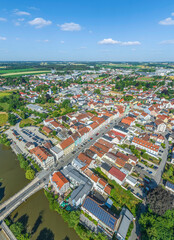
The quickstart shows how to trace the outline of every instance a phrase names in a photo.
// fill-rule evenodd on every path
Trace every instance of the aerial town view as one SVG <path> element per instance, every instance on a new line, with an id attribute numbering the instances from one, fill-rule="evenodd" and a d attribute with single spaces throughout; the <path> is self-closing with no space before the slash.
<path id="1" fill-rule="evenodd" d="M 0 240 L 170 240 L 174 240 L 174 30 L 174 0 L 161 1 L 115 0 L 104 1 L 54 0 L 46 1 L 8 0 L 2 2 L 0 8 L 0 206 Z"/>

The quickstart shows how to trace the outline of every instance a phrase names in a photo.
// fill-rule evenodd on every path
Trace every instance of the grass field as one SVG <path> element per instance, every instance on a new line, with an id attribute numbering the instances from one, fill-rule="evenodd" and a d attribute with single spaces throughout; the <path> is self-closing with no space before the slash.
<path id="1" fill-rule="evenodd" d="M 0 113 L 0 126 L 1 126 L 5 125 L 8 119 L 8 114 L 6 113 Z"/>
<path id="2" fill-rule="evenodd" d="M 34 121 L 32 119 L 26 118 L 28 119 L 22 119 L 19 126 L 22 128 L 22 127 L 29 126 L 33 125 Z"/>
<path id="3" fill-rule="evenodd" d="M 0 98 L 4 98 L 3 97 L 11 95 L 13 93 L 10 91 L 2 91 L 4 92 L 0 92 Z M 7 112 L 9 107 L 9 104 L 6 102 L 2 103 L 0 103 L 0 105 L 3 109 L 3 111 Z"/>
<path id="4" fill-rule="evenodd" d="M 148 81 L 146 82 L 151 81 L 154 79 L 150 77 L 141 77 L 136 80 L 141 81 Z"/>
<path id="5" fill-rule="evenodd" d="M 52 72 L 49 70 L 39 71 L 35 70 L 37 71 L 31 70 L 33 71 L 28 71 L 24 70 L 26 71 L 22 71 L 16 72 L 18 71 L 14 72 L 15 71 L 4 73 L 2 74 L 0 70 L 0 76 L 15 76 L 31 74 L 36 75 L 37 74 L 48 73 Z"/>
<path id="6" fill-rule="evenodd" d="M 0 98 L 11 95 L 11 92 L 5 92 L 7 91 L 3 92 L 5 91 L 1 92 L 0 93 Z"/>

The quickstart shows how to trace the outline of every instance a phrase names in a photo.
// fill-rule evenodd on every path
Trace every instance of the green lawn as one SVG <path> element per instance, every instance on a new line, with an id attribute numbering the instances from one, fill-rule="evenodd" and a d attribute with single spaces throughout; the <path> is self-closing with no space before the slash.
<path id="1" fill-rule="evenodd" d="M 34 121 L 32 119 L 26 118 L 28 119 L 22 119 L 19 126 L 22 128 L 22 127 L 29 126 L 33 125 Z"/>
<path id="2" fill-rule="evenodd" d="M 0 93 L 0 98 L 2 98 L 2 97 L 11 95 L 11 92 L 5 92 L 7 91 L 3 92 L 5 91 L 1 92 Z"/>
<path id="3" fill-rule="evenodd" d="M 4 113 L 0 114 L 0 126 L 1 126 L 5 125 L 8 119 L 8 114 Z"/>
<path id="4" fill-rule="evenodd" d="M 172 182 L 174 185 L 174 165 L 170 164 L 167 163 L 165 167 L 164 174 L 163 172 L 162 178 L 165 180 Z"/>

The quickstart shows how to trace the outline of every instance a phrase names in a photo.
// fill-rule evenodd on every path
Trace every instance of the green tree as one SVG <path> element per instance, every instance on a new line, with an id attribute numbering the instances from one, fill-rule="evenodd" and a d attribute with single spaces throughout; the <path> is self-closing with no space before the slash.
<path id="1" fill-rule="evenodd" d="M 98 94 L 102 94 L 101 93 L 100 89 L 96 89 L 95 88 L 94 93 Z"/>
<path id="2" fill-rule="evenodd" d="M 8 116 L 8 121 L 10 124 L 11 125 L 15 125 L 17 122 L 17 117 L 13 114 L 9 113 Z"/>
<path id="3" fill-rule="evenodd" d="M 26 178 L 29 180 L 33 180 L 35 176 L 35 171 L 31 169 L 28 169 L 25 174 Z"/>
<path id="4" fill-rule="evenodd" d="M 24 170 L 28 170 L 27 169 L 29 165 L 28 162 L 24 160 L 25 161 L 20 161 L 20 167 L 24 169 Z"/>
<path id="5" fill-rule="evenodd" d="M 22 223 L 20 222 L 15 222 L 17 223 L 13 223 L 10 227 L 10 229 L 16 237 L 19 237 L 24 229 L 24 227 Z"/>
<path id="6" fill-rule="evenodd" d="M 160 216 L 159 216 L 155 214 L 150 210 L 147 210 L 149 211 L 141 215 L 139 222 L 141 227 L 141 232 L 142 240 L 173 240 L 174 232 L 174 220 L 173 222 L 174 216 L 174 210 L 169 210 L 164 213 L 164 215 Z"/>

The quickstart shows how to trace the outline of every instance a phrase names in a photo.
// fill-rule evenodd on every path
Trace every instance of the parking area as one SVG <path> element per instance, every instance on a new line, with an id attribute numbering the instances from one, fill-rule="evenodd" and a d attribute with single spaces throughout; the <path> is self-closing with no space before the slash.
<path id="1" fill-rule="evenodd" d="M 18 128 L 20 127 L 17 124 L 16 126 L 6 131 L 7 134 L 10 139 L 12 139 L 14 150 L 14 151 L 18 149 L 18 150 L 20 149 L 21 150 L 16 152 L 21 152 L 26 155 L 29 155 L 29 153 L 26 148 L 26 143 L 29 142 L 34 143 L 36 147 L 36 145 L 42 145 L 44 142 L 45 141 L 50 139 L 48 138 L 41 133 L 39 132 L 39 128 L 35 127 Z"/>
<path id="2" fill-rule="evenodd" d="M 154 176 L 155 175 L 158 168 L 157 166 L 153 166 L 153 168 L 147 166 L 140 162 L 133 168 L 136 170 L 136 171 L 142 174 L 144 174 L 150 177 Z"/>

